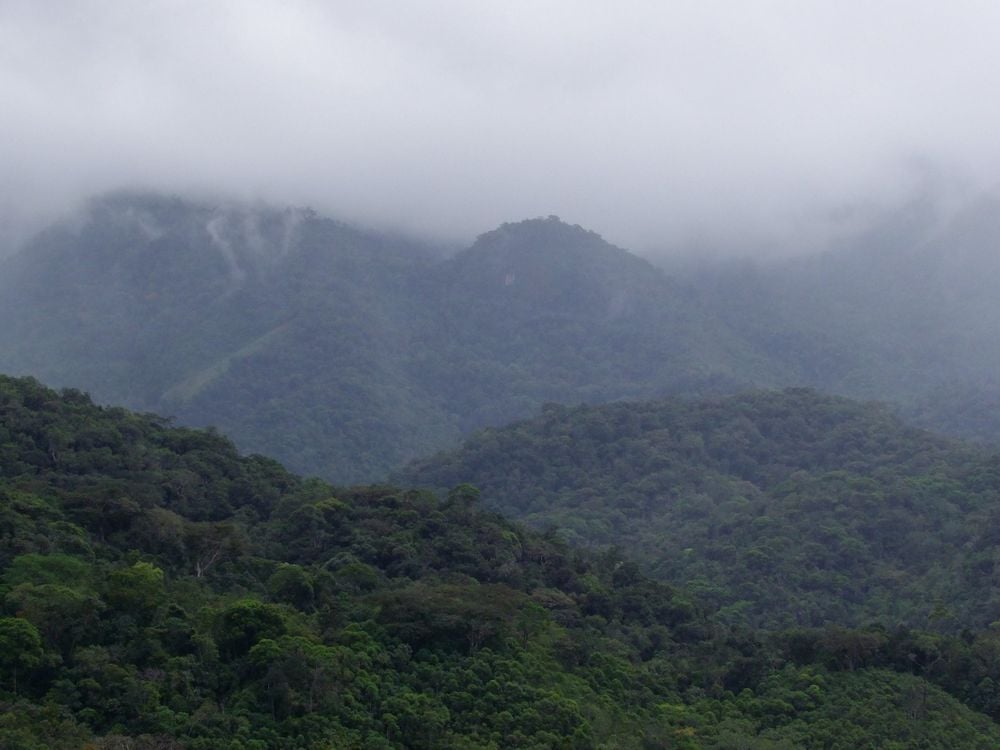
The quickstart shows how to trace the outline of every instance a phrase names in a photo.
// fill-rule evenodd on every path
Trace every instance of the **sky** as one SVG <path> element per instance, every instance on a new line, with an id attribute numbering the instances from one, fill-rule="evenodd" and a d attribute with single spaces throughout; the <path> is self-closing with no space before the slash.
<path id="1" fill-rule="evenodd" d="M 640 252 L 796 252 L 928 189 L 971 194 L 1000 183 L 1000 2 L 912 0 L 746 1 L 425 0 L 420 2 L 311 0 L 0 0 L 0 244 L 10 244 L 92 195 L 125 187 L 306 206 L 343 220 L 461 245 L 504 221 L 554 214 Z"/>

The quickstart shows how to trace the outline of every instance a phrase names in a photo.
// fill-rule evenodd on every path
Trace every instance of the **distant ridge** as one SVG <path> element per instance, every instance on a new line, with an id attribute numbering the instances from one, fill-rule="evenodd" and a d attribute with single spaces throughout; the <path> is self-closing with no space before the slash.
<path id="1" fill-rule="evenodd" d="M 1000 457 L 905 426 L 884 406 L 825 396 L 803 388 L 700 400 L 670 400 L 568 408 L 551 404 L 532 420 L 476 433 L 459 449 L 413 463 L 395 478 L 406 483 L 432 487 L 450 486 L 460 478 L 481 488 L 484 503 L 540 528 L 557 527 L 573 542 L 625 549 L 655 575 L 698 591 L 734 621 L 760 627 L 820 626 L 829 622 L 860 625 L 873 621 L 921 627 L 985 627 L 1000 617 L 1000 571 L 994 553 L 1000 520 Z"/>
<path id="2" fill-rule="evenodd" d="M 595 401 L 689 388 L 730 378 L 755 357 L 697 304 L 696 299 L 647 262 L 553 217 L 505 225 L 480 237 L 472 247 L 443 262 L 418 244 L 361 231 L 306 211 L 243 206 L 214 206 L 170 197 L 122 193 L 95 200 L 80 220 L 47 230 L 6 267 L 0 282 L 0 307 L 8 323 L 0 332 L 0 371 L 35 374 L 52 383 L 83 388 L 101 400 L 172 414 L 188 425 L 219 425 L 245 450 L 272 453 L 297 470 L 345 481 L 372 480 L 408 459 L 454 443 L 465 430 L 529 415 L 545 401 Z"/>
<path id="3" fill-rule="evenodd" d="M 921 204 L 896 214 L 827 255 L 752 265 L 723 265 L 672 275 L 583 228 L 549 217 L 504 224 L 450 257 L 424 244 L 347 226 L 308 210 L 192 201 L 177 197 L 122 192 L 94 200 L 81 215 L 43 231 L 18 255 L 0 263 L 0 371 L 35 375 L 53 384 L 83 388 L 99 400 L 174 415 L 182 424 L 219 426 L 245 450 L 276 455 L 296 470 L 345 482 L 375 480 L 408 460 L 457 443 L 468 431 L 531 416 L 547 401 L 568 404 L 729 393 L 752 387 L 807 386 L 854 397 L 888 400 L 925 426 L 1000 444 L 1000 348 L 995 339 L 1000 326 L 1000 254 L 992 243 L 1000 203 L 990 195 L 955 215 L 935 220 Z"/>

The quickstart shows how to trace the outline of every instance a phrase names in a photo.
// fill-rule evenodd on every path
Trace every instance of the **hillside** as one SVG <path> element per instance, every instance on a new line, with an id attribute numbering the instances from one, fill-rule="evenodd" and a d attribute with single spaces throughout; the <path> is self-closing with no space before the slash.
<path id="1" fill-rule="evenodd" d="M 440 445 L 458 434 L 438 409 L 421 397 L 411 397 L 404 352 L 420 319 L 413 275 L 426 260 L 423 249 L 408 242 L 362 232 L 304 211 L 199 204 L 159 196 L 122 194 L 95 201 L 77 222 L 58 226 L 38 238 L 0 274 L 0 310 L 8 324 L 0 331 L 0 370 L 37 375 L 56 384 L 82 387 L 101 401 L 172 415 L 188 425 L 217 425 L 233 435 L 244 450 L 272 452 L 300 470 L 351 480 L 376 474 L 420 450 Z"/>
<path id="2" fill-rule="evenodd" d="M 464 430 L 486 425 L 499 425 L 534 412 L 544 402 L 597 402 L 658 393 L 732 387 L 736 383 L 777 376 L 703 306 L 695 292 L 676 283 L 650 263 L 609 244 L 594 233 L 551 217 L 509 224 L 482 235 L 472 247 L 432 269 L 443 298 L 434 321 L 438 338 L 431 342 L 426 355 L 437 358 L 437 371 L 426 389 L 446 395 Z"/>
<path id="3" fill-rule="evenodd" d="M 30 379 L 0 378 L 0 746 L 26 750 L 92 748 L 277 750 L 287 748 L 651 748 L 855 748 L 861 744 L 990 749 L 1000 743 L 996 630 L 950 638 L 895 629 L 799 631 L 763 639 L 713 623 L 681 591 L 647 579 L 626 559 L 571 550 L 550 536 L 526 530 L 478 507 L 477 493 L 465 484 L 441 497 L 384 486 L 344 490 L 293 476 L 268 458 L 243 458 L 218 434 L 169 427 L 158 417 L 96 406 L 78 391 L 53 392 Z"/>
<path id="4" fill-rule="evenodd" d="M 1000 446 L 1000 352 L 996 335 L 1000 322 L 1000 195 L 993 191 L 951 209 L 932 195 L 923 196 L 900 208 L 874 217 L 861 231 L 843 238 L 824 254 L 773 261 L 721 263 L 681 277 L 702 293 L 704 303 L 755 350 L 784 362 L 792 385 L 806 385 L 858 398 L 873 398 L 896 403 L 908 417 L 926 427 Z"/>
<path id="5" fill-rule="evenodd" d="M 765 627 L 815 626 L 830 623 L 861 625 L 873 621 L 956 631 L 964 627 L 983 627 L 1000 618 L 996 533 L 1000 525 L 1000 458 L 904 425 L 885 407 L 794 389 L 696 401 L 676 400 L 574 407 L 547 406 L 536 419 L 475 434 L 458 450 L 413 463 L 395 478 L 403 483 L 434 487 L 449 486 L 460 478 L 479 486 L 488 505 L 541 529 L 556 525 L 571 542 L 620 548 L 656 577 L 685 585 L 721 609 L 722 619 Z"/>
<path id="6" fill-rule="evenodd" d="M 584 229 L 550 217 L 501 225 L 451 257 L 412 240 L 349 227 L 306 210 L 204 203 L 152 194 L 119 193 L 92 201 L 81 214 L 40 234 L 18 255 L 0 264 L 0 371 L 34 375 L 56 385 L 82 388 L 100 401 L 171 415 L 187 426 L 218 426 L 245 451 L 272 454 L 294 470 L 341 482 L 374 481 L 409 460 L 455 445 L 472 430 L 528 417 L 548 401 L 567 404 L 732 393 L 751 387 L 809 386 L 848 396 L 892 402 L 920 425 L 988 443 L 1000 441 L 1000 353 L 993 336 L 999 322 L 996 199 L 987 196 L 952 215 L 937 216 L 933 200 L 887 215 L 823 255 L 754 263 L 726 263 L 670 274 Z"/>
<path id="7" fill-rule="evenodd" d="M 765 380 L 776 376 L 744 344 L 698 305 L 697 299 L 647 263 L 585 231 L 550 218 L 502 226 L 453 258 L 442 262 L 416 243 L 350 228 L 307 211 L 202 204 L 154 195 L 119 194 L 94 201 L 78 219 L 50 229 L 0 269 L 0 371 L 35 375 L 55 384 L 82 388 L 99 400 L 172 415 L 188 426 L 218 425 L 244 449 L 276 456 L 295 470 L 347 482 L 376 479 L 407 460 L 456 443 L 463 431 L 527 416 L 547 400 L 596 401 Z"/>

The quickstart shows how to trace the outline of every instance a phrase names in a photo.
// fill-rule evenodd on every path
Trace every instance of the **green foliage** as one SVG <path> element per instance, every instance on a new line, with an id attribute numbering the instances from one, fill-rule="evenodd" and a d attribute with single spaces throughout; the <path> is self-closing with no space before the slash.
<path id="1" fill-rule="evenodd" d="M 140 561 L 127 568 L 114 569 L 109 575 L 103 598 L 110 606 L 137 616 L 143 616 L 153 612 L 165 601 L 166 596 L 164 571 L 149 562 Z"/>
<path id="2" fill-rule="evenodd" d="M 476 488 L 459 484 L 441 500 L 429 492 L 386 486 L 337 489 L 316 480 L 302 480 L 260 457 L 243 458 L 219 435 L 169 428 L 161 419 L 96 407 L 75 393 L 59 395 L 27 380 L 0 379 L 0 414 L 10 450 L 0 478 L 0 594 L 0 747 L 183 750 L 283 750 L 287 748 L 579 749 L 855 747 L 868 736 L 880 746 L 995 747 L 1000 743 L 1000 660 L 997 630 L 948 636 L 903 630 L 806 630 L 771 636 L 734 629 L 709 618 L 687 593 L 654 581 L 613 549 L 597 554 L 572 549 L 555 534 L 532 532 L 480 507 Z M 59 435 L 58 457 L 37 448 L 51 443 Z"/>
<path id="3" fill-rule="evenodd" d="M 20 618 L 0 617 L 0 672 L 4 677 L 4 687 L 17 694 L 17 678 L 18 672 L 23 674 L 41 665 L 44 654 L 41 637 L 36 627 L 26 620 Z"/>
<path id="4" fill-rule="evenodd" d="M 218 616 L 213 635 L 223 657 L 230 660 L 245 654 L 260 640 L 277 638 L 285 633 L 286 627 L 284 614 L 280 608 L 254 599 L 245 599 L 226 607 Z"/>
<path id="5" fill-rule="evenodd" d="M 594 546 L 618 545 L 658 578 L 682 584 L 719 609 L 723 621 L 775 628 L 830 624 L 859 625 L 875 620 L 943 630 L 985 626 L 1000 618 L 996 557 L 1000 488 L 997 457 L 904 426 L 884 408 L 795 389 L 700 401 L 674 400 L 572 408 L 549 406 L 534 420 L 476 434 L 459 450 L 414 463 L 396 477 L 403 482 L 442 489 L 469 480 L 482 489 L 482 502 L 542 529 L 556 525 L 568 540 Z"/>
<path id="6" fill-rule="evenodd" d="M 25 554 L 13 559 L 3 574 L 3 581 L 7 586 L 14 587 L 20 584 L 56 584 L 69 583 L 75 587 L 87 587 L 91 571 L 86 562 L 68 555 L 60 554 L 43 555 L 39 554 Z"/>

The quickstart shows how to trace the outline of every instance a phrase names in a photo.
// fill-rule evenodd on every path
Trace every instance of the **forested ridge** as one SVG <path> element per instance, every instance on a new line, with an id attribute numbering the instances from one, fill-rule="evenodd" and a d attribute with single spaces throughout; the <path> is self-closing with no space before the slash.
<path id="1" fill-rule="evenodd" d="M 657 578 L 683 584 L 720 608 L 722 619 L 763 627 L 819 626 L 828 623 L 861 625 L 873 621 L 957 632 L 964 627 L 985 627 L 1000 618 L 1000 560 L 997 556 L 1000 524 L 1000 456 L 905 425 L 885 406 L 822 395 L 804 388 L 698 400 L 673 400 L 574 407 L 548 405 L 536 419 L 475 434 L 459 450 L 416 462 L 398 476 L 399 481 L 425 486 L 448 486 L 460 477 L 479 486 L 486 504 L 540 528 L 556 526 L 574 543 L 623 548 Z"/>
<path id="2" fill-rule="evenodd" d="M 803 629 L 769 634 L 724 624 L 682 589 L 652 580 L 618 552 L 593 553 L 571 548 L 556 535 L 528 530 L 484 509 L 475 488 L 461 483 L 442 496 L 387 486 L 341 488 L 299 478 L 259 455 L 244 458 L 219 434 L 171 427 L 162 418 L 93 405 L 80 391 L 53 392 L 33 380 L 1 377 L 0 399 L 0 746 L 28 750 L 58 748 L 528 748 L 992 748 L 1000 745 L 1000 630 L 970 630 L 954 636 L 893 627 Z"/>
<path id="3" fill-rule="evenodd" d="M 20 255 L 0 265 L 0 371 L 34 376 L 58 385 L 84 388 L 100 401 L 176 416 L 183 424 L 223 428 L 245 450 L 276 456 L 295 470 L 342 482 L 375 481 L 407 460 L 455 443 L 468 430 L 529 415 L 546 400 L 570 398 L 597 400 L 696 388 L 742 369 L 740 363 L 755 361 L 744 345 L 699 308 L 698 301 L 652 265 L 582 229 L 550 217 L 506 225 L 483 235 L 473 246 L 449 259 L 406 239 L 359 230 L 307 211 L 206 205 L 155 195 L 119 194 L 94 201 L 78 222 L 55 226 L 35 239 Z"/>
<path id="4" fill-rule="evenodd" d="M 752 263 L 726 262 L 670 273 L 582 228 L 548 217 L 506 224 L 485 233 L 463 250 L 438 248 L 395 235 L 352 227 L 307 210 L 199 202 L 161 195 L 122 192 L 93 200 L 75 218 L 47 228 L 0 267 L 0 372 L 35 376 L 52 385 L 83 388 L 98 401 L 169 415 L 188 426 L 216 425 L 246 451 L 272 455 L 293 470 L 338 482 L 375 481 L 412 459 L 456 445 L 472 430 L 530 417 L 547 401 L 567 404 L 733 393 L 753 387 L 811 386 L 846 396 L 887 400 L 924 425 L 988 443 L 1000 443 L 1000 353 L 993 334 L 1000 321 L 995 254 L 996 200 L 985 198 L 947 221 L 934 221 L 933 206 L 917 206 L 824 255 Z"/>

